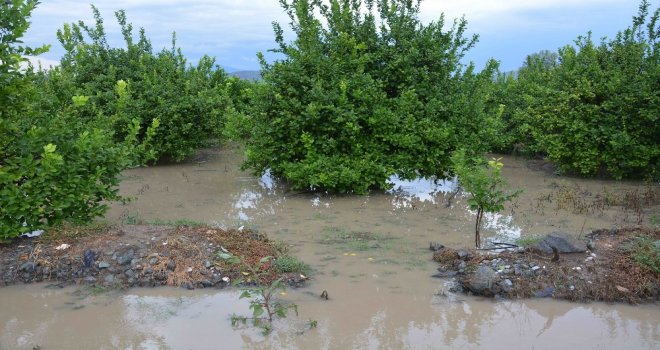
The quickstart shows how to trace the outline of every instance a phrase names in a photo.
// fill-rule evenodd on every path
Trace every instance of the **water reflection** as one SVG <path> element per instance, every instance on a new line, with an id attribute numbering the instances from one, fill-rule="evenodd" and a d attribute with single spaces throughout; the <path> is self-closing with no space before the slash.
<path id="1" fill-rule="evenodd" d="M 393 196 L 392 201 L 392 205 L 394 209 L 414 208 L 416 203 L 420 202 L 422 203 L 427 202 L 436 205 L 440 197 L 445 198 L 441 195 L 446 195 L 452 193 L 457 189 L 458 183 L 456 178 L 451 179 L 421 178 L 410 180 L 404 180 L 395 175 L 391 177 L 388 181 L 393 187 L 385 192 Z"/>
<path id="2" fill-rule="evenodd" d="M 524 348 L 616 348 L 653 349 L 660 340 L 660 308 L 656 305 L 636 306 L 598 304 L 581 305 L 545 300 L 530 300 L 522 302 L 501 302 L 472 298 L 435 303 L 438 298 L 414 292 L 392 299 L 379 292 L 367 299 L 371 289 L 357 287 L 355 300 L 345 299 L 340 292 L 336 300 L 327 302 L 312 298 L 300 291 L 289 291 L 288 300 L 299 304 L 301 314 L 276 322 L 274 334 L 265 337 L 255 328 L 232 329 L 228 315 L 249 313 L 247 301 L 238 299 L 238 291 L 211 292 L 164 288 L 132 291 L 126 294 L 82 295 L 73 288 L 46 290 L 37 285 L 8 287 L 0 289 L 0 349 L 31 349 L 36 346 L 57 349 L 219 349 L 325 349 L 352 348 L 367 349 L 400 348 L 417 349 L 430 347 L 507 349 Z M 301 333 L 307 319 L 319 320 L 318 328 Z"/>

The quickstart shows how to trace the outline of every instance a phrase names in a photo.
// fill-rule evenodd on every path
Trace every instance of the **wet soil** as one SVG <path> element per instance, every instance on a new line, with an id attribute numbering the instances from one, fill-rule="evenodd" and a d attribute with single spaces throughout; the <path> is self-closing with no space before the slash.
<path id="1" fill-rule="evenodd" d="M 656 302 L 660 300 L 660 274 L 636 262 L 633 256 L 640 247 L 634 247 L 633 241 L 644 237 L 657 245 L 660 239 L 660 229 L 636 227 L 593 231 L 584 238 L 590 249 L 580 253 L 547 254 L 534 247 L 496 253 L 472 250 L 454 250 L 450 248 L 438 249 L 434 254 L 434 259 L 440 263 L 438 277 L 453 277 L 456 283 L 450 290 L 488 297 L 514 299 L 536 297 L 545 297 L 584 302 L 594 301 L 639 303 L 646 302 Z"/>
<path id="2" fill-rule="evenodd" d="M 245 279 L 245 271 L 216 258 L 219 252 L 229 253 L 242 258 L 246 264 L 255 265 L 265 256 L 278 257 L 286 251 L 286 247 L 268 239 L 265 235 L 246 230 L 226 230 L 208 227 L 129 225 L 121 225 L 84 237 L 49 239 L 22 239 L 0 247 L 0 285 L 8 285 L 20 282 L 54 282 L 58 285 L 79 284 L 109 288 L 169 286 L 182 287 L 189 289 L 214 287 L 222 289 L 238 278 Z M 272 263 L 262 267 L 267 270 L 263 275 L 263 282 L 279 277 L 285 277 L 290 285 L 298 286 L 305 281 L 298 273 L 279 276 Z M 246 282 L 253 282 L 248 275 Z"/>

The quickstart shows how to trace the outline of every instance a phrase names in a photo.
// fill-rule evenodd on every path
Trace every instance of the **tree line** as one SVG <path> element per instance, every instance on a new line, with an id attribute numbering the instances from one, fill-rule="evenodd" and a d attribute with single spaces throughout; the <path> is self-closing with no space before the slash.
<path id="1" fill-rule="evenodd" d="M 48 70 L 20 67 L 26 56 L 44 53 L 49 47 L 31 48 L 21 45 L 37 0 L 14 0 L 1 3 L 0 67 L 0 240 L 7 240 L 24 232 L 64 222 L 85 223 L 106 212 L 108 201 L 123 199 L 117 194 L 118 175 L 128 167 L 150 164 L 163 160 L 183 161 L 198 149 L 228 138 L 245 143 L 245 168 L 260 173 L 269 170 L 295 188 L 360 194 L 388 187 L 388 178 L 444 177 L 457 171 L 451 155 L 461 152 L 461 171 L 480 164 L 484 152 L 515 152 L 550 158 L 564 173 L 618 178 L 660 178 L 658 11 L 643 0 L 631 26 L 619 32 L 616 37 L 596 43 L 589 33 L 555 52 L 530 54 L 516 74 L 502 74 L 493 59 L 480 70 L 464 62 L 464 55 L 479 42 L 477 35 L 467 35 L 467 21 L 463 18 L 448 22 L 442 15 L 430 24 L 420 21 L 420 0 L 279 0 L 296 38 L 285 40 L 282 25 L 274 23 L 275 49 L 283 58 L 268 63 L 260 53 L 262 82 L 252 82 L 230 77 L 208 55 L 191 65 L 178 47 L 173 33 L 171 47 L 155 52 L 143 28 L 135 32 L 124 11 L 114 13 L 124 41 L 122 47 L 110 47 L 101 13 L 93 6 L 94 22 L 65 23 L 56 35 L 65 52 L 58 66 Z"/>

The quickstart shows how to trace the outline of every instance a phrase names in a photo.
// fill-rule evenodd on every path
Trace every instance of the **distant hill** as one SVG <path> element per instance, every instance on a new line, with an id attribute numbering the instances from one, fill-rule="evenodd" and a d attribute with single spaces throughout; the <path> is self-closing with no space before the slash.
<path id="1" fill-rule="evenodd" d="M 261 81 L 262 79 L 260 71 L 254 71 L 247 70 L 243 71 L 238 71 L 227 73 L 231 76 L 234 76 L 239 78 L 242 79 L 248 80 Z"/>

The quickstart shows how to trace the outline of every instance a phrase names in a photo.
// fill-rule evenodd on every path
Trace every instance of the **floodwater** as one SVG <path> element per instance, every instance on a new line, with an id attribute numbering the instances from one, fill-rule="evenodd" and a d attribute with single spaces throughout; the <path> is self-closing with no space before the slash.
<path id="1" fill-rule="evenodd" d="M 401 181 L 393 178 L 394 189 L 365 196 L 341 196 L 291 191 L 270 176 L 254 177 L 239 170 L 241 156 L 235 149 L 207 150 L 189 163 L 128 170 L 124 175 L 120 193 L 134 198 L 130 204 L 113 204 L 107 219 L 118 222 L 164 222 L 184 219 L 199 221 L 223 227 L 250 227 L 291 245 L 291 253 L 308 262 L 315 272 L 307 288 L 287 291 L 280 299 L 298 304 L 300 313 L 276 322 L 273 334 L 263 337 L 257 328 L 233 329 L 228 318 L 233 313 L 248 315 L 248 304 L 234 291 L 199 290 L 195 291 L 167 288 L 105 293 L 87 289 L 14 286 L 0 289 L 0 349 L 86 349 L 234 349 L 238 348 L 291 349 L 433 349 L 437 348 L 550 349 L 565 347 L 580 349 L 652 349 L 660 347 L 660 305 L 627 306 L 596 303 L 584 305 L 545 300 L 495 301 L 448 293 L 445 281 L 429 277 L 436 271 L 428 246 L 431 241 L 455 247 L 474 245 L 474 212 L 468 210 L 464 194 L 454 195 L 456 183 L 450 179 L 439 181 Z M 657 221 L 658 203 L 641 207 L 637 203 L 657 188 L 635 182 L 588 181 L 556 176 L 531 161 L 504 157 L 504 174 L 513 187 L 525 190 L 503 213 L 487 216 L 481 240 L 513 242 L 517 239 L 559 230 L 580 236 L 593 229 Z M 317 320 L 317 328 L 308 329 L 308 320 Z M 331 300 L 320 300 L 319 295 L 326 290 Z"/>

